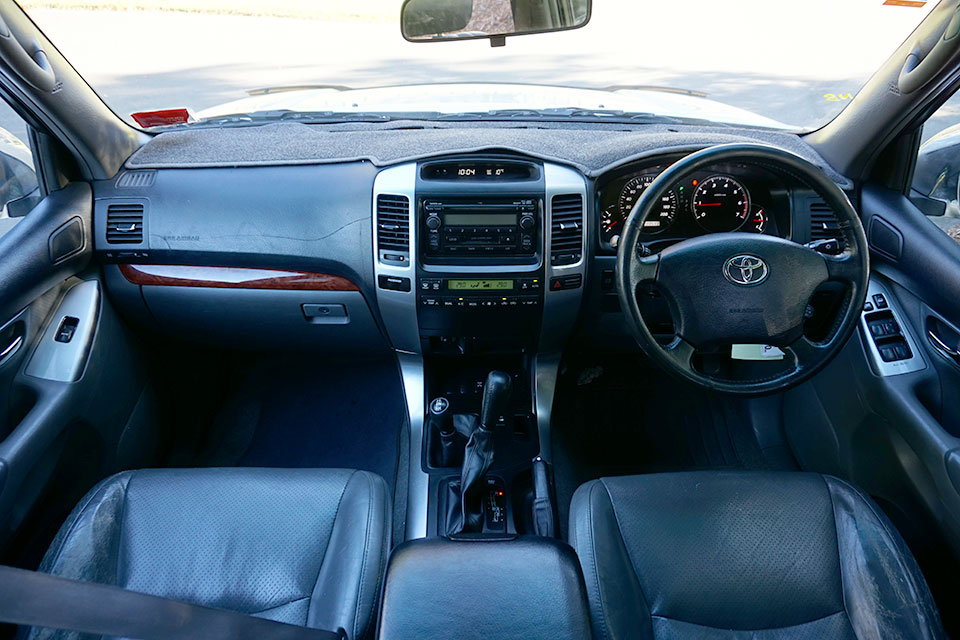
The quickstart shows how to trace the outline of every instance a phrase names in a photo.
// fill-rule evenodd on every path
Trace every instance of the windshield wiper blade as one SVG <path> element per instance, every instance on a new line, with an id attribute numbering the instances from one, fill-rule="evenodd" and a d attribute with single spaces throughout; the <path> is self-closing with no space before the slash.
<path id="1" fill-rule="evenodd" d="M 626 84 L 624 85 L 611 85 L 599 88 L 599 90 L 611 92 L 622 91 L 647 91 L 669 93 L 699 97 L 706 97 L 710 95 L 705 92 L 682 88 L 654 85 L 632 85 Z"/>
<path id="2" fill-rule="evenodd" d="M 349 91 L 356 88 L 345 85 L 331 84 L 302 84 L 300 85 L 282 85 L 256 88 L 247 90 L 247 94 L 252 96 L 301 91 L 308 90 L 318 90 L 325 89 L 339 91 Z"/>
<path id="3" fill-rule="evenodd" d="M 438 116 L 437 120 L 539 121 L 562 121 L 592 123 L 605 122 L 632 124 L 719 124 L 712 121 L 701 119 L 676 117 L 657 114 L 650 112 L 630 112 L 618 110 L 566 107 L 562 108 L 528 109 L 507 109 L 478 112 L 449 113 Z"/>

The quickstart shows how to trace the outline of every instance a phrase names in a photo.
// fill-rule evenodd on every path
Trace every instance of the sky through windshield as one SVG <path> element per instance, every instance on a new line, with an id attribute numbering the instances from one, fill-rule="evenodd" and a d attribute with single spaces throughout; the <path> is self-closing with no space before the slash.
<path id="1" fill-rule="evenodd" d="M 933 6 L 932 1 L 921 7 L 892 6 L 881 0 L 809 0 L 800 4 L 766 0 L 686 1 L 595 0 L 591 23 L 577 31 L 510 38 L 506 47 L 492 49 L 486 41 L 415 44 L 404 41 L 398 27 L 400 0 L 337 1 L 279 0 L 122 0 L 100 3 L 95 0 L 28 0 L 22 6 L 115 111 L 126 119 L 132 111 L 184 106 L 198 113 L 247 96 L 253 88 L 326 83 L 356 87 L 445 82 L 505 82 L 600 88 L 616 86 L 652 86 L 679 89 L 795 127 L 813 129 L 832 119 Z"/>

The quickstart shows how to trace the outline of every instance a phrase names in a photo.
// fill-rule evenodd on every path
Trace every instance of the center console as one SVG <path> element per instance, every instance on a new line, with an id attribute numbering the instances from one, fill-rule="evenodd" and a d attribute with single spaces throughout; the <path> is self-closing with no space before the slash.
<path id="1" fill-rule="evenodd" d="M 579 562 L 573 548 L 554 540 L 539 538 L 520 538 L 512 541 L 456 542 L 438 539 L 408 541 L 397 547 L 390 558 L 384 581 L 378 639 L 383 640 L 407 640 L 417 638 L 436 640 L 458 640 L 502 638 L 549 638 L 553 640 L 583 640 L 592 637 L 585 583 Z"/>
<path id="2" fill-rule="evenodd" d="M 491 520 L 503 534 L 524 533 L 526 503 L 532 498 L 533 456 L 549 459 L 549 413 L 560 355 L 578 316 L 585 271 L 586 182 L 581 174 L 564 166 L 511 156 L 471 155 L 398 165 L 379 172 L 374 187 L 373 236 L 378 304 L 386 331 L 400 361 L 411 424 L 409 493 L 407 520 L 408 538 L 445 534 L 443 523 L 460 478 L 460 466 L 435 457 L 441 428 L 451 428 L 432 418 L 427 404 L 439 398 L 450 404 L 450 415 L 480 414 L 480 396 L 476 391 L 491 370 L 504 371 L 514 382 L 508 410 L 492 430 L 496 453 L 489 472 Z"/>

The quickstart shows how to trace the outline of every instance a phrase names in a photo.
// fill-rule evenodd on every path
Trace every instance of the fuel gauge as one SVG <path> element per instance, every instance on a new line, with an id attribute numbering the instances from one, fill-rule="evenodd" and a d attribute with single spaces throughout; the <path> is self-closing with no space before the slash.
<path id="1" fill-rule="evenodd" d="M 766 228 L 768 219 L 764 210 L 759 207 L 752 207 L 750 213 L 745 222 L 741 231 L 755 233 L 763 233 Z"/>

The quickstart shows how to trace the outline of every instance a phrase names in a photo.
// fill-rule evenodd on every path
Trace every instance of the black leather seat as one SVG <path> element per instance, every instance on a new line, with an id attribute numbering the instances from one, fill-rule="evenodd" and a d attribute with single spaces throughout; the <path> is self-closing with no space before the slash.
<path id="1" fill-rule="evenodd" d="M 331 630 L 346 629 L 350 640 L 372 636 L 376 603 L 389 548 L 390 509 L 385 482 L 373 473 L 349 470 L 230 469 L 146 470 L 120 473 L 100 483 L 85 496 L 62 527 L 42 563 L 40 570 L 65 577 L 114 585 L 137 591 L 249 614 L 293 624 Z M 68 638 L 76 635 L 36 628 L 30 630 L 30 638 Z"/>
<path id="2" fill-rule="evenodd" d="M 937 611 L 915 560 L 891 524 L 870 499 L 842 480 L 815 474 L 738 472 L 690 472 L 600 479 L 579 487 L 571 504 L 570 535 L 585 575 L 596 639 L 779 639 L 920 639 L 945 637 Z"/>

